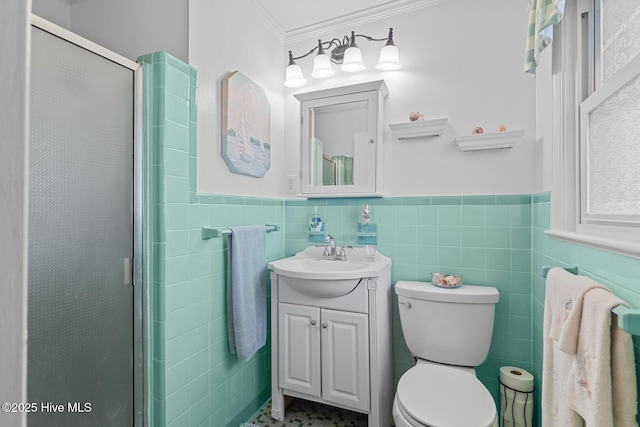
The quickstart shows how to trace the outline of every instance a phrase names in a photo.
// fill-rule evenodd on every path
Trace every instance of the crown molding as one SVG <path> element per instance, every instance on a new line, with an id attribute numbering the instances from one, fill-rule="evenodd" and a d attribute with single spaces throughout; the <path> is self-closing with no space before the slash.
<path id="1" fill-rule="evenodd" d="M 255 13 L 257 17 L 274 36 L 283 41 L 285 41 L 286 34 L 284 30 L 272 17 L 261 5 L 258 1 L 254 0 L 245 0 L 245 1 Z"/>
<path id="2" fill-rule="evenodd" d="M 316 39 L 319 35 L 323 35 L 328 32 L 341 30 L 347 27 L 352 28 L 355 26 L 377 21 L 408 12 L 448 1 L 449 0 L 399 0 L 399 1 L 370 8 L 357 12 L 340 16 L 333 19 L 287 31 L 285 33 L 285 40 L 288 44 L 309 39 Z"/>

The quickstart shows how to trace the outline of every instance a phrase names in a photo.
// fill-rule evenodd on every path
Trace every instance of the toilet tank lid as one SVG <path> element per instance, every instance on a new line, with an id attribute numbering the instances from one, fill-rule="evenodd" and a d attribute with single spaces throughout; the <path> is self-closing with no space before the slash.
<path id="1" fill-rule="evenodd" d="M 443 288 L 437 287 L 428 282 L 406 281 L 398 281 L 394 287 L 397 295 L 424 300 L 457 303 L 497 303 L 499 299 L 499 292 L 495 287 L 471 285 L 463 285 L 457 288 Z"/>

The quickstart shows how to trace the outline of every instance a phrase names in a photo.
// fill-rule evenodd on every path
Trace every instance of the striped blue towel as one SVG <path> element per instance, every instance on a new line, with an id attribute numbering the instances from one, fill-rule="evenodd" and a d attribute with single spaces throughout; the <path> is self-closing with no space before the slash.
<path id="1" fill-rule="evenodd" d="M 524 71 L 535 75 L 537 65 L 537 61 L 540 54 L 553 40 L 553 25 L 559 23 L 564 13 L 565 0 L 530 0 L 529 7 L 529 21 L 528 34 L 526 42 L 525 59 Z"/>

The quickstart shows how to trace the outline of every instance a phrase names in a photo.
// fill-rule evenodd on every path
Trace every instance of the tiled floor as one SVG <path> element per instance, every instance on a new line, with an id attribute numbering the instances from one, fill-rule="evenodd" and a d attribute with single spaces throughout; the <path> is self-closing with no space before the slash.
<path id="1" fill-rule="evenodd" d="M 267 426 L 288 427 L 302 427 L 315 426 L 322 427 L 326 426 L 337 427 L 367 427 L 367 415 L 346 410 L 300 399 L 296 399 L 285 409 L 285 418 L 284 423 L 271 418 L 271 402 L 268 402 L 251 422 L 261 427 Z"/>

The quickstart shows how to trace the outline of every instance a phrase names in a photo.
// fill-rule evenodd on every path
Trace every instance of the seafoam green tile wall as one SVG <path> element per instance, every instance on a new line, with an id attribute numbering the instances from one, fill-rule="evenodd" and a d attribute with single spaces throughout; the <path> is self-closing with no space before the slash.
<path id="1" fill-rule="evenodd" d="M 437 197 L 410 197 L 375 199 L 323 199 L 286 201 L 285 216 L 286 230 L 285 253 L 291 255 L 309 245 L 309 237 L 306 233 L 308 221 L 316 205 L 328 233 L 333 235 L 339 245 L 358 245 L 356 233 L 363 203 L 372 206 L 372 221 L 378 224 L 378 250 L 393 259 L 392 281 L 405 280 L 429 281 L 433 271 L 463 273 L 465 283 L 496 286 L 500 292 L 500 300 L 497 306 L 493 339 L 489 357 L 477 370 L 479 378 L 486 384 L 497 402 L 499 366 L 513 365 L 532 370 L 531 301 L 531 195 L 514 195 L 502 196 L 490 195 L 485 196 Z M 414 363 L 404 342 L 394 299 L 394 376 L 396 380 Z"/>
<path id="2" fill-rule="evenodd" d="M 640 259 L 615 254 L 592 248 L 552 239 L 546 236 L 543 231 L 550 227 L 550 205 L 552 197 L 549 192 L 544 192 L 533 195 L 532 215 L 532 283 L 533 339 L 533 366 L 536 383 L 536 390 L 541 390 L 541 382 L 543 354 L 542 337 L 544 313 L 545 281 L 542 275 L 542 266 L 578 266 L 578 274 L 590 277 L 606 286 L 617 295 L 629 303 L 632 307 L 640 308 Z M 640 341 L 639 337 L 634 337 L 635 356 L 636 361 L 640 361 Z M 540 427 L 540 405 L 536 405 L 536 424 Z M 637 364 L 636 375 L 640 374 L 640 365 Z M 536 393 L 536 399 L 540 403 L 540 396 Z"/>
<path id="3" fill-rule="evenodd" d="M 228 349 L 226 334 L 226 245 L 223 238 L 201 240 L 201 226 L 224 227 L 261 223 L 269 223 L 282 226 L 284 221 L 284 202 L 280 200 L 230 196 L 202 195 L 196 194 L 196 71 L 170 55 L 160 52 L 139 58 L 144 65 L 145 191 L 145 279 L 148 285 L 149 319 L 149 426 L 236 426 L 250 418 L 270 397 L 270 358 L 269 343 L 248 362 L 240 362 Z M 266 242 L 267 260 L 280 259 L 284 254 L 284 233 L 268 233 Z"/>

